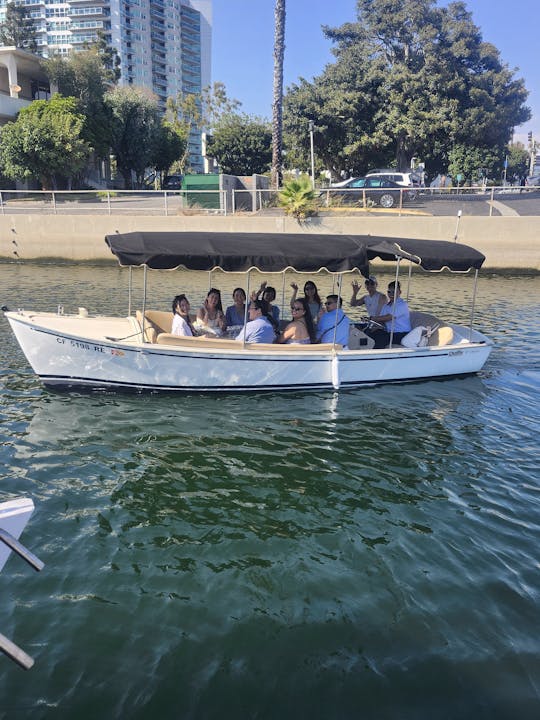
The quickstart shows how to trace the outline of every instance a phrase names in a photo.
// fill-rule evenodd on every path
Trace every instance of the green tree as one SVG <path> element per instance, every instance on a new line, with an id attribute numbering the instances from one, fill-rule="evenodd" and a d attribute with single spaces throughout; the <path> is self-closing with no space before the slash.
<path id="1" fill-rule="evenodd" d="M 272 132 L 269 123 L 261 119 L 251 117 L 245 114 L 230 114 L 222 117 L 214 128 L 208 149 L 209 153 L 216 158 L 222 172 L 235 175 L 261 174 L 269 171 L 272 159 Z"/>
<path id="2" fill-rule="evenodd" d="M 325 28 L 325 35 L 336 43 L 334 50 L 336 61 L 311 83 L 304 81 L 287 95 L 284 107 L 289 134 L 299 125 L 305 128 L 307 120 L 312 119 L 321 130 L 319 154 L 325 153 L 322 146 L 340 140 L 343 148 L 331 169 L 366 171 L 369 165 L 391 160 L 403 170 L 409 167 L 412 156 L 421 157 L 432 171 L 446 168 L 450 151 L 458 144 L 496 148 L 504 147 L 510 138 L 513 127 L 524 122 L 531 115 L 525 104 L 527 92 L 522 81 L 504 64 L 493 45 L 484 42 L 463 2 L 451 2 L 447 7 L 437 7 L 435 0 L 357 0 L 357 21 L 333 29 Z"/>
<path id="3" fill-rule="evenodd" d="M 157 127 L 153 140 L 151 163 L 154 168 L 160 177 L 160 186 L 163 185 L 164 176 L 169 173 L 170 168 L 185 155 L 187 143 L 187 138 L 184 129 L 168 122 L 165 120 Z"/>
<path id="4" fill-rule="evenodd" d="M 34 22 L 30 15 L 29 9 L 22 5 L 17 5 L 13 2 L 8 2 L 6 6 L 6 13 L 4 22 L 0 26 L 0 44 L 6 46 L 14 46 L 20 49 L 24 49 L 30 52 L 36 52 L 37 48 L 35 33 Z"/>
<path id="5" fill-rule="evenodd" d="M 66 186 L 71 189 L 71 179 L 83 169 L 87 161 L 91 150 L 83 137 L 84 116 L 78 111 L 78 101 L 74 98 L 66 98 L 56 95 L 49 100 L 38 100 L 21 110 L 16 121 L 8 123 L 1 129 L 0 140 L 0 160 L 5 174 L 12 179 L 39 179 L 44 189 L 56 189 Z"/>
<path id="6" fill-rule="evenodd" d="M 157 98 L 145 89 L 131 86 L 113 88 L 106 93 L 104 99 L 111 116 L 111 148 L 116 158 L 117 166 L 124 179 L 126 188 L 133 188 L 132 175 L 135 174 L 137 186 L 142 186 L 145 169 L 152 166 L 154 148 L 153 140 L 159 130 L 160 122 L 160 113 Z"/>
<path id="7" fill-rule="evenodd" d="M 274 62 L 272 116 L 272 187 L 277 188 L 281 185 L 282 175 L 283 107 L 283 68 L 285 44 L 284 40 L 285 34 L 286 5 L 285 0 L 275 0 Z"/>
<path id="8" fill-rule="evenodd" d="M 235 99 L 232 99 L 227 96 L 226 87 L 222 82 L 216 82 L 211 86 L 205 87 L 202 91 L 201 96 L 203 111 L 202 124 L 210 130 L 220 121 L 222 117 L 233 114 L 238 112 L 241 106 L 241 102 Z"/>
<path id="9" fill-rule="evenodd" d="M 104 101 L 104 97 L 107 90 L 112 88 L 115 81 L 115 73 L 107 67 L 107 58 L 97 44 L 67 57 L 56 55 L 42 62 L 50 82 L 54 84 L 62 95 L 75 97 L 79 100 L 80 108 L 85 117 L 84 137 L 93 148 L 97 156 L 101 158 L 108 158 L 111 140 L 111 117 Z"/>
<path id="10" fill-rule="evenodd" d="M 448 171 L 451 176 L 456 178 L 458 174 L 462 175 L 464 179 L 461 183 L 463 185 L 470 185 L 476 183 L 484 177 L 494 180 L 499 179 L 502 167 L 501 159 L 503 151 L 500 149 L 495 149 L 487 147 L 473 147 L 467 144 L 456 144 L 449 153 L 448 158 Z"/>
<path id="11" fill-rule="evenodd" d="M 188 94 L 180 93 L 174 98 L 170 97 L 167 99 L 165 119 L 173 127 L 178 134 L 183 134 L 186 139 L 184 151 L 178 160 L 174 163 L 173 169 L 183 173 L 189 170 L 189 138 L 194 132 L 200 133 L 204 123 L 203 119 L 202 98 L 200 94 Z"/>
<path id="12" fill-rule="evenodd" d="M 523 144 L 518 142 L 510 145 L 507 152 L 508 156 L 507 178 L 512 179 L 520 179 L 526 177 L 529 171 L 529 154 Z"/>

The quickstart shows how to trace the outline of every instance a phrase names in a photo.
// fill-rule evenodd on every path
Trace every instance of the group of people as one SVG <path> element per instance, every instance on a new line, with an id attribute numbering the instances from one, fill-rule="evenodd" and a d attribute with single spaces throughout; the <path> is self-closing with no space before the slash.
<path id="1" fill-rule="evenodd" d="M 220 290 L 213 288 L 209 290 L 205 300 L 194 318 L 190 314 L 190 304 L 185 294 L 175 296 L 172 305 L 173 316 L 172 333 L 181 336 L 212 335 L 221 336 L 229 327 L 241 327 L 240 331 L 234 336 L 236 340 L 248 343 L 276 343 L 294 344 L 335 343 L 347 348 L 349 339 L 350 321 L 342 308 L 342 299 L 336 294 L 329 294 L 323 304 L 315 284 L 310 280 L 304 284 L 304 297 L 298 297 L 298 284 L 292 283 L 291 311 L 293 319 L 280 331 L 280 308 L 272 303 L 277 295 L 275 289 L 263 282 L 258 290 L 251 293 L 246 315 L 246 292 L 241 288 L 235 288 L 232 295 L 234 303 L 223 312 Z M 398 343 L 411 329 L 408 305 L 401 297 L 401 288 L 399 282 L 389 282 L 387 295 L 378 291 L 376 278 L 371 276 L 365 280 L 366 294 L 358 298 L 360 287 L 357 281 L 352 282 L 351 307 L 364 305 L 370 320 L 382 326 L 375 329 L 366 328 L 365 332 L 375 340 L 375 348 L 385 348 L 390 342 L 391 333 L 394 342 Z"/>

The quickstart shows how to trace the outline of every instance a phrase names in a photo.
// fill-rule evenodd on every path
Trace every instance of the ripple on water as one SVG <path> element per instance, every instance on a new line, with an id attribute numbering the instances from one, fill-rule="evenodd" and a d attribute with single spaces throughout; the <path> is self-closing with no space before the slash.
<path id="1" fill-rule="evenodd" d="M 0 457 L 2 498 L 26 492 L 38 506 L 25 537 L 47 564 L 43 573 L 33 576 L 11 559 L 0 577 L 8 588 L 1 610 L 2 630 L 37 657 L 30 686 L 17 668 L 7 666 L 0 687 L 12 705 L 0 708 L 0 717 L 223 717 L 355 717 L 360 706 L 365 718 L 395 717 L 532 718 L 539 699 L 540 651 L 537 643 L 539 491 L 537 446 L 539 369 L 536 349 L 539 290 L 527 279 L 483 279 L 477 317 L 498 344 L 480 377 L 349 392 L 201 397 L 52 394 L 39 386 L 0 319 Z M 23 306 L 35 295 L 50 305 L 50 286 L 77 285 L 83 306 L 107 306 L 105 287 L 117 274 L 44 270 L 42 279 L 22 268 L 6 278 L 6 295 L 18 293 Z M 452 284 L 437 278 L 436 285 L 421 281 L 413 301 L 438 305 L 459 319 L 464 298 Z M 531 297 L 531 307 L 521 308 L 531 333 L 524 335 L 511 321 L 518 298 Z M 172 292 L 175 282 L 168 275 L 161 292 Z"/>

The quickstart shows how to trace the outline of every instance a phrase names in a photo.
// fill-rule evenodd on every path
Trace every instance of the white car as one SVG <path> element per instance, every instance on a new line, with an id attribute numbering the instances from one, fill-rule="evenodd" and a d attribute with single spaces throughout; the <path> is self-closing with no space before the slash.
<path id="1" fill-rule="evenodd" d="M 371 176 L 381 176 L 398 184 L 405 187 L 418 187 L 420 184 L 420 177 L 416 174 L 412 172 L 400 172 L 394 169 L 375 169 L 366 173 L 366 177 Z"/>

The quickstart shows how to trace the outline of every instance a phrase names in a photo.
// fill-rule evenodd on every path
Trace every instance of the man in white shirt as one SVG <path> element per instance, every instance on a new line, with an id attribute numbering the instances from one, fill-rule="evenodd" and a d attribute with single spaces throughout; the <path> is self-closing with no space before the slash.
<path id="1" fill-rule="evenodd" d="M 366 334 L 370 335 L 375 341 L 375 349 L 379 349 L 387 347 L 390 342 L 391 333 L 393 332 L 392 339 L 392 343 L 400 343 L 402 338 L 411 330 L 410 314 L 407 302 L 401 298 L 401 288 L 399 282 L 392 281 L 389 285 L 387 292 L 389 300 L 382 308 L 379 315 L 370 316 L 370 320 L 377 322 L 385 326 L 385 330 L 365 330 Z"/>
<path id="2" fill-rule="evenodd" d="M 369 316 L 380 314 L 382 308 L 387 302 L 387 296 L 377 290 L 377 279 L 373 276 L 369 276 L 365 282 L 367 294 L 358 299 L 357 296 L 360 288 L 359 284 L 356 280 L 351 283 L 352 287 L 352 296 L 350 302 L 351 307 L 364 305 Z"/>

